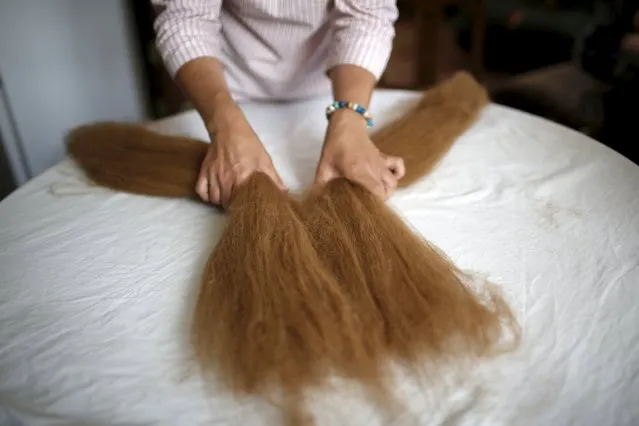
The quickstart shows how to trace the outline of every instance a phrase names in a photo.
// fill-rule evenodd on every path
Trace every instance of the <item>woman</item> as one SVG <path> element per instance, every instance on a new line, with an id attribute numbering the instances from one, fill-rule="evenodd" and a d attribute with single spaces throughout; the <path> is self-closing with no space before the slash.
<path id="1" fill-rule="evenodd" d="M 260 171 L 270 176 L 282 189 L 286 189 L 274 168 L 270 157 L 235 102 L 248 99 L 261 100 L 292 100 L 331 92 L 335 101 L 343 101 L 330 116 L 321 156 L 316 173 L 316 183 L 324 183 L 335 177 L 344 177 L 359 183 L 384 199 L 391 195 L 404 172 L 402 159 L 386 156 L 377 150 L 368 136 L 366 111 L 374 88 L 385 68 L 390 55 L 398 11 L 394 0 L 151 0 L 155 5 L 163 7 L 155 22 L 156 44 L 168 71 L 183 89 L 201 116 L 210 135 L 215 141 L 203 163 L 195 190 L 204 201 L 225 206 L 234 187 L 240 184 L 253 172 Z"/>

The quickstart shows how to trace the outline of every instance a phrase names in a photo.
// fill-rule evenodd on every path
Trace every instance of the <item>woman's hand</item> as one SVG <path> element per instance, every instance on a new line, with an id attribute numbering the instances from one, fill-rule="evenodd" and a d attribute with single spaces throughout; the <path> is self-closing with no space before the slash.
<path id="1" fill-rule="evenodd" d="M 284 185 L 275 170 L 270 157 L 238 106 L 234 101 L 228 89 L 225 78 L 223 65 L 215 58 L 203 56 L 189 61 L 182 66 L 177 73 L 176 80 L 185 91 L 205 123 L 212 142 L 203 162 L 195 186 L 195 191 L 203 201 L 227 208 L 234 189 L 241 184 L 253 173 L 259 171 L 269 175 L 274 183 L 284 190 Z"/>
<path id="2" fill-rule="evenodd" d="M 333 113 L 330 119 L 320 160 L 316 174 L 316 183 L 323 184 L 337 177 L 342 177 L 352 181 L 358 183 L 379 197 L 384 200 L 388 199 L 396 189 L 397 183 L 405 173 L 403 160 L 401 158 L 388 156 L 379 151 L 370 139 L 366 129 L 366 120 L 352 110 L 341 110 Z"/>
<path id="3" fill-rule="evenodd" d="M 210 130 L 212 143 L 202 164 L 196 186 L 196 192 L 204 201 L 227 208 L 234 188 L 240 185 L 255 172 L 262 172 L 271 177 L 275 184 L 283 190 L 287 190 L 274 167 L 271 158 L 238 107 L 230 105 L 228 111 Z"/>

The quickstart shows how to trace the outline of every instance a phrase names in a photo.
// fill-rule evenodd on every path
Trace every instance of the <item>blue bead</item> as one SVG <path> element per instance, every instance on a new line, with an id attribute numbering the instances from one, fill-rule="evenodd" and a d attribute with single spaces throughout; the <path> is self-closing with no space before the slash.
<path id="1" fill-rule="evenodd" d="M 373 126 L 373 121 L 370 113 L 363 107 L 354 102 L 350 102 L 341 100 L 334 100 L 326 109 L 325 113 L 327 120 L 336 110 L 347 108 L 352 110 L 356 112 L 362 116 L 366 120 L 368 128 Z"/>

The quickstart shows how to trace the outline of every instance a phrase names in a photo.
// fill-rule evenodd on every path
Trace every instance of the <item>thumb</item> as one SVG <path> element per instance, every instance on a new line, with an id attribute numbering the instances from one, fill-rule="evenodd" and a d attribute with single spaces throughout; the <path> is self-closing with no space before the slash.
<path id="1" fill-rule="evenodd" d="M 337 172 L 331 167 L 323 167 L 317 170 L 315 181 L 318 184 L 325 185 L 330 181 L 338 176 Z"/>
<path id="2" fill-rule="evenodd" d="M 270 177 L 275 184 L 281 191 L 288 192 L 288 189 L 277 172 L 274 170 L 269 173 Z"/>

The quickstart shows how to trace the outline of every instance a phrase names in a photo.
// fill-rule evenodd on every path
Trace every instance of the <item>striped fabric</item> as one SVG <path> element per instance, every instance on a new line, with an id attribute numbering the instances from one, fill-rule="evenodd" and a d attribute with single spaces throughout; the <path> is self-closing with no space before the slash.
<path id="1" fill-rule="evenodd" d="M 330 92 L 330 82 L 326 76 L 326 69 L 339 64 L 353 64 L 367 69 L 379 79 L 388 62 L 395 33 L 394 26 L 398 14 L 396 0 L 152 0 L 153 4 L 162 8 L 155 22 L 157 47 L 168 71 L 174 77 L 180 67 L 188 61 L 203 56 L 217 57 L 225 65 L 227 82 L 235 99 L 291 100 Z"/>

